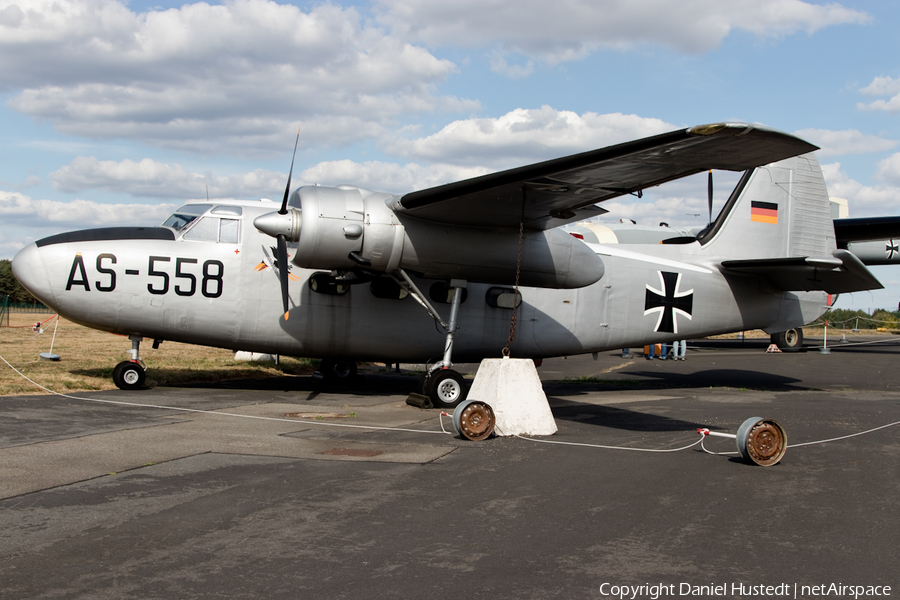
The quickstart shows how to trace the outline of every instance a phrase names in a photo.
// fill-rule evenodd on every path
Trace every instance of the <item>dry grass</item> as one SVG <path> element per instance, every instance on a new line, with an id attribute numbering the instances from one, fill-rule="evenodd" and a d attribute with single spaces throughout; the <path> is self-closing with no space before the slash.
<path id="1" fill-rule="evenodd" d="M 858 335 L 870 336 L 893 335 L 900 333 L 900 331 L 892 329 L 879 330 L 873 329 L 862 329 L 857 332 L 853 332 L 852 328 L 842 329 L 838 327 L 829 326 L 827 334 L 829 339 L 841 337 L 843 335 L 850 337 Z M 804 337 L 822 337 L 825 333 L 823 327 L 819 326 L 814 327 L 804 326 L 803 329 Z M 749 330 L 744 333 L 745 339 L 768 339 L 770 335 L 761 330 Z M 737 333 L 710 336 L 705 339 L 737 339 L 739 334 Z"/>
<path id="2" fill-rule="evenodd" d="M 52 353 L 62 356 L 59 362 L 40 360 L 39 353 L 49 352 L 54 333 L 55 321 L 48 324 L 43 334 L 36 334 L 31 327 L 38 320 L 46 320 L 52 315 L 13 313 L 10 317 L 10 327 L 0 327 L 0 356 L 37 383 L 57 392 L 115 389 L 111 376 L 114 365 L 131 357 L 126 353 L 132 346 L 128 338 L 94 330 L 60 319 Z M 281 364 L 236 362 L 229 350 L 164 341 L 156 351 L 152 347 L 152 340 L 145 340 L 140 346 L 141 358 L 148 364 L 147 384 L 151 386 L 237 379 L 247 379 L 309 374 L 315 369 L 311 360 L 282 357 Z M 47 393 L 22 378 L 0 361 L 0 396 Z"/>

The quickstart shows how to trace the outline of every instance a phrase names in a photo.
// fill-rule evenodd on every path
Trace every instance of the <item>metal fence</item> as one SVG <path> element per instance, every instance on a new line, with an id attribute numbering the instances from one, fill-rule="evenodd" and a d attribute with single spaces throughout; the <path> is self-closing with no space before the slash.
<path id="1" fill-rule="evenodd" d="M 10 313 L 37 313 L 50 314 L 54 312 L 53 310 L 39 303 L 34 304 L 18 303 L 10 303 L 7 309 Z"/>
<path id="2" fill-rule="evenodd" d="M 9 327 L 9 314 L 14 313 L 53 314 L 51 309 L 38 302 L 28 303 L 21 303 L 11 302 L 8 296 L 0 301 L 0 327 Z"/>

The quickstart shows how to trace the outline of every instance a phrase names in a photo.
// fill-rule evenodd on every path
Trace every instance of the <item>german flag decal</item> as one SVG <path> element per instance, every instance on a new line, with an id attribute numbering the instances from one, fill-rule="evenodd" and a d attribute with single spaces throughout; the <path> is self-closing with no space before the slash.
<path id="1" fill-rule="evenodd" d="M 751 201 L 751 221 L 761 222 L 773 224 L 778 224 L 778 207 L 777 203 L 758 201 Z"/>

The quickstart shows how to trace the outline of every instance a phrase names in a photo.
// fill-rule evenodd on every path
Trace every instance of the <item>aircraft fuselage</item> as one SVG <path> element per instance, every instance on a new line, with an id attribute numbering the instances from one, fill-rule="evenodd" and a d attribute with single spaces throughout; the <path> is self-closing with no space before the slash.
<path id="1" fill-rule="evenodd" d="M 413 297 L 376 297 L 378 283 L 368 282 L 352 285 L 342 295 L 314 292 L 309 280 L 317 271 L 292 267 L 289 286 L 290 308 L 285 317 L 283 308 L 272 239 L 251 226 L 254 218 L 272 210 L 272 205 L 260 202 L 222 203 L 242 206 L 238 241 L 190 241 L 176 235 L 173 239 L 60 239 L 23 249 L 14 262 L 15 274 L 36 297 L 72 321 L 115 333 L 234 349 L 312 357 L 345 357 L 357 360 L 423 362 L 442 354 L 445 334 Z M 759 277 L 724 275 L 718 267 L 719 258 L 702 255 L 699 243 L 676 245 L 589 245 L 606 267 L 603 277 L 594 284 L 571 290 L 522 287 L 512 356 L 537 358 L 577 354 L 756 328 L 778 331 L 801 325 L 824 313 L 826 295 L 822 292 L 788 293 L 769 288 Z M 499 293 L 512 291 L 512 286 L 469 283 L 461 306 L 453 356 L 458 361 L 499 356 L 509 334 L 512 309 L 489 301 Z M 450 310 L 441 293 L 445 281 L 413 279 L 446 319 Z"/>

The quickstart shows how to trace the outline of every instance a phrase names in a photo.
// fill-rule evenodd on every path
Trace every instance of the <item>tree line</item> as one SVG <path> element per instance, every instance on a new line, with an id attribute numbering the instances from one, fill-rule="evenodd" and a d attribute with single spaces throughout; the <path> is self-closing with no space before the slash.
<path id="1" fill-rule="evenodd" d="M 3 258 L 0 262 L 0 305 L 9 295 L 9 301 L 13 303 L 33 304 L 38 302 L 21 284 L 14 276 L 11 269 L 11 260 Z"/>

